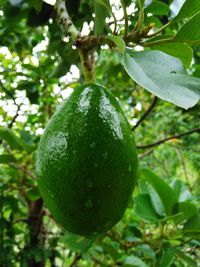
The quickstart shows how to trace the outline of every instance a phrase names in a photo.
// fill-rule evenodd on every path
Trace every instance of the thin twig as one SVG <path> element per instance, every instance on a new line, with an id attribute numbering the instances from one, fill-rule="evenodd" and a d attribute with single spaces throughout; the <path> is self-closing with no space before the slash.
<path id="1" fill-rule="evenodd" d="M 171 23 L 171 21 L 170 21 L 166 24 L 162 26 L 164 27 L 162 27 L 157 31 L 151 34 L 149 34 L 143 37 L 149 38 L 154 37 L 156 36 L 169 26 Z"/>
<path id="2" fill-rule="evenodd" d="M 154 147 L 160 145 L 165 142 L 173 139 L 178 139 L 183 137 L 187 135 L 189 135 L 193 133 L 200 133 L 200 128 L 197 128 L 193 129 L 189 131 L 179 134 L 174 135 L 160 140 L 155 142 L 151 144 L 145 145 L 138 145 L 137 148 L 140 149 L 144 149 Z"/>
<path id="3" fill-rule="evenodd" d="M 65 1 L 66 0 L 58 0 L 57 3 L 57 8 L 59 23 L 63 26 L 65 33 L 69 35 L 73 39 L 75 40 L 80 34 L 80 33 L 75 26 L 72 21 L 70 17 L 66 8 Z"/>
<path id="4" fill-rule="evenodd" d="M 12 128 L 12 127 L 18 116 L 18 113 L 20 109 L 21 105 L 18 105 L 16 102 L 16 100 L 13 94 L 5 87 L 1 81 L 0 80 L 0 85 L 2 89 L 6 94 L 6 95 L 12 99 L 14 103 L 17 107 L 17 110 L 15 115 L 11 121 L 8 126 L 8 128 Z M 3 141 L 1 140 L 3 139 L 0 139 L 0 143 L 1 145 Z"/>
<path id="5" fill-rule="evenodd" d="M 19 114 L 20 109 L 21 105 L 17 105 L 17 110 L 15 115 L 12 119 L 8 126 L 8 128 L 12 128 L 12 127 L 16 120 Z"/>
<path id="6" fill-rule="evenodd" d="M 146 111 L 142 116 L 137 122 L 136 125 L 135 125 L 132 127 L 132 131 L 134 131 L 145 119 L 153 109 L 156 105 L 157 101 L 157 97 L 155 96 L 152 103 Z"/>
<path id="7" fill-rule="evenodd" d="M 138 157 L 139 159 L 147 156 L 153 153 L 153 149 L 151 149 L 142 154 L 139 154 Z"/>
<path id="8" fill-rule="evenodd" d="M 14 168 L 23 172 L 27 175 L 34 179 L 36 179 L 36 177 L 33 173 L 28 170 L 27 170 L 25 166 L 20 166 L 13 163 L 10 163 L 9 165 Z"/>
<path id="9" fill-rule="evenodd" d="M 78 263 L 79 259 L 81 259 L 81 254 L 77 253 L 76 253 L 72 263 L 68 266 L 71 267 L 76 267 L 77 265 L 77 261 Z"/>

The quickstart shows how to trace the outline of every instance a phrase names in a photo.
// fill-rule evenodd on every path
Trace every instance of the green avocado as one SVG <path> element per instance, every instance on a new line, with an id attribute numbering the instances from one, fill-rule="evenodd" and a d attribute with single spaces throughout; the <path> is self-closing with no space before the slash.
<path id="1" fill-rule="evenodd" d="M 37 153 L 37 160 L 36 167 L 38 175 L 38 183 L 40 192 L 48 208 L 57 222 L 67 230 L 80 235 L 87 235 L 95 233 L 102 233 L 109 229 L 121 219 L 126 209 L 136 181 L 137 165 L 137 155 L 134 140 L 128 123 L 122 111 L 118 102 L 112 94 L 101 85 L 91 83 L 77 88 L 72 94 L 60 107 L 52 117 L 48 124 L 40 141 Z"/>

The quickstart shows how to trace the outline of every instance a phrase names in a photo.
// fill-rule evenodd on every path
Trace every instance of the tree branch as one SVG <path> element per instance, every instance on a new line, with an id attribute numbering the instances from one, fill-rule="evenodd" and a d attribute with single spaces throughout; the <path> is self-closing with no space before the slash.
<path id="1" fill-rule="evenodd" d="M 65 1 L 66 0 L 58 0 L 57 3 L 57 10 L 58 14 L 59 22 L 63 27 L 65 32 L 66 33 L 70 36 L 75 40 L 80 34 L 80 33 L 75 26 L 72 21 L 70 17 L 66 8 Z"/>
<path id="2" fill-rule="evenodd" d="M 194 129 L 193 129 L 189 131 L 179 134 L 174 135 L 160 140 L 153 143 L 152 144 L 137 146 L 138 149 L 144 149 L 154 147 L 162 144 L 163 143 L 172 139 L 178 139 L 183 137 L 187 135 L 189 135 L 196 132 L 196 133 L 200 133 L 200 128 L 196 128 Z"/>
<path id="3" fill-rule="evenodd" d="M 76 267 L 77 266 L 77 262 L 81 259 L 81 254 L 77 253 L 76 253 L 72 263 L 68 266 L 71 267 Z"/>
<path id="4" fill-rule="evenodd" d="M 145 119 L 153 109 L 155 107 L 157 103 L 157 97 L 155 96 L 152 103 L 146 111 L 134 126 L 132 127 L 132 131 L 134 131 Z"/>
<path id="5" fill-rule="evenodd" d="M 12 127 L 16 120 L 19 114 L 20 109 L 21 105 L 17 105 L 17 110 L 15 115 L 12 119 L 8 126 L 8 128 L 12 128 Z"/>

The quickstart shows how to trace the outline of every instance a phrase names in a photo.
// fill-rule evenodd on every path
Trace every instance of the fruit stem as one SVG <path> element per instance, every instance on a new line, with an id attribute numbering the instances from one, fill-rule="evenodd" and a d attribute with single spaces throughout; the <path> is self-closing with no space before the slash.
<path id="1" fill-rule="evenodd" d="M 88 50 L 81 48 L 83 49 L 79 49 L 79 54 L 81 61 L 81 62 L 83 73 L 84 78 L 86 83 L 90 83 L 95 81 L 94 74 L 94 50 Z"/>

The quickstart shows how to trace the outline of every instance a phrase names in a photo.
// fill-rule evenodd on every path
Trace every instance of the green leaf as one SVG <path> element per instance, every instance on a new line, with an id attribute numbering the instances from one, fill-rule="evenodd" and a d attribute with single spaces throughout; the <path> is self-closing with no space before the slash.
<path id="1" fill-rule="evenodd" d="M 111 12 L 111 8 L 110 3 L 108 0 L 95 0 L 95 2 L 97 2 L 99 4 L 105 6 L 103 7 L 107 7 L 105 8 L 110 12 Z"/>
<path id="2" fill-rule="evenodd" d="M 164 44 L 156 46 L 153 46 L 152 49 L 157 50 L 159 50 L 172 56 L 179 58 L 182 62 L 184 64 L 185 68 L 189 68 L 190 67 L 193 56 L 193 52 L 192 48 L 188 45 L 183 43 L 167 43 L 169 44 Z"/>
<path id="3" fill-rule="evenodd" d="M 66 231 L 65 233 L 62 237 L 60 241 L 66 245 L 66 247 L 73 251 L 80 252 L 82 253 L 83 252 L 87 251 L 91 246 L 97 237 L 97 235 L 93 235 L 86 237 L 80 236 Z"/>
<path id="4" fill-rule="evenodd" d="M 108 244 L 102 244 L 101 246 L 103 249 L 105 253 L 105 254 L 109 254 L 114 260 L 118 260 L 121 256 L 121 254 L 119 252 L 119 248 L 117 247 L 115 247 L 111 245 L 112 243 L 110 245 Z"/>
<path id="5" fill-rule="evenodd" d="M 151 184 L 146 185 L 148 186 L 148 193 L 150 197 L 152 204 L 154 208 L 157 213 L 158 214 L 162 217 L 166 216 L 165 215 L 165 209 L 161 200 L 158 194 L 155 190 L 151 185 Z"/>
<path id="6" fill-rule="evenodd" d="M 112 41 L 119 49 L 119 51 L 123 54 L 125 50 L 126 46 L 124 41 L 121 37 L 112 35 L 108 35 L 107 38 L 108 39 Z"/>
<path id="7" fill-rule="evenodd" d="M 29 152 L 35 150 L 35 147 L 27 144 L 22 140 L 14 134 L 12 130 L 7 128 L 1 127 L 0 128 L 0 138 L 7 142 L 13 150 L 14 149 L 21 150 L 25 150 Z"/>
<path id="8" fill-rule="evenodd" d="M 174 18 L 173 21 L 174 22 L 176 22 L 183 19 L 192 17 L 192 16 L 200 11 L 200 1 L 198 0 L 193 0 L 191 5 L 191 0 L 185 0 L 187 1 L 181 0 L 183 1 L 177 0 L 175 0 L 171 3 L 170 8 L 171 14 L 170 18 Z"/>
<path id="9" fill-rule="evenodd" d="M 95 12 L 95 35 L 99 35 L 103 34 L 105 25 L 105 20 L 108 15 L 109 17 L 109 13 L 107 12 L 108 8 L 107 8 L 103 5 L 96 2 L 96 0 L 94 4 Z M 105 1 L 108 7 L 109 5 L 109 0 Z"/>
<path id="10" fill-rule="evenodd" d="M 189 219 L 194 216 L 198 214 L 198 210 L 196 206 L 192 203 L 188 202 L 181 202 L 179 203 L 178 204 L 178 211 L 183 213 L 183 218 L 188 220 Z"/>
<path id="11" fill-rule="evenodd" d="M 146 13 L 150 13 L 154 15 L 159 15 L 159 16 L 163 15 L 167 15 L 169 11 L 169 6 L 166 4 L 162 2 L 158 1 L 157 2 L 156 0 L 152 2 L 145 10 Z"/>
<path id="12" fill-rule="evenodd" d="M 0 163 L 5 163 L 16 162 L 16 159 L 13 155 L 9 154 L 1 154 L 0 157 Z"/>
<path id="13" fill-rule="evenodd" d="M 39 0 L 29 0 L 29 1 L 36 11 L 38 14 L 41 10 L 43 1 Z"/>
<path id="14" fill-rule="evenodd" d="M 170 267 L 174 260 L 175 255 L 175 251 L 174 248 L 170 247 L 168 248 L 163 249 L 162 254 L 161 260 L 159 266 L 160 267 Z"/>
<path id="15" fill-rule="evenodd" d="M 153 259 L 155 259 L 155 255 L 156 256 L 154 251 L 149 245 L 143 244 L 141 245 L 139 245 L 136 247 L 137 251 L 142 251 L 144 254 L 145 255 Z"/>
<path id="16" fill-rule="evenodd" d="M 186 263 L 188 263 L 187 267 L 188 266 L 193 267 L 197 267 L 197 265 L 196 261 L 192 259 L 192 258 L 188 256 L 183 252 L 179 249 L 178 248 L 174 248 L 176 252 L 176 256 L 177 255 L 183 259 Z"/>
<path id="17" fill-rule="evenodd" d="M 197 14 L 192 17 L 189 21 L 185 23 L 182 27 L 177 33 L 174 38 L 174 40 L 185 42 L 196 42 L 200 43 L 200 12 L 197 13 Z"/>
<path id="18" fill-rule="evenodd" d="M 69 71 L 71 66 L 71 62 L 66 62 L 68 61 L 61 60 L 55 68 L 50 74 L 49 77 L 52 78 L 59 78 L 64 75 Z"/>
<path id="19" fill-rule="evenodd" d="M 155 222 L 159 221 L 160 217 L 159 216 L 154 209 L 151 202 L 150 196 L 147 194 L 141 194 L 134 198 L 135 206 L 134 213 L 141 219 L 146 222 Z"/>
<path id="20" fill-rule="evenodd" d="M 123 264 L 123 266 L 127 267 L 130 266 L 144 267 L 148 267 L 145 262 L 140 259 L 140 258 L 133 256 L 128 256 L 125 260 Z"/>
<path id="21" fill-rule="evenodd" d="M 187 109 L 195 105 L 198 101 L 200 97 L 200 79 L 187 75 L 187 74 L 180 60 L 174 57 L 168 55 L 160 51 L 146 51 L 140 52 L 124 53 L 124 57 L 123 61 L 124 67 L 126 71 L 132 79 L 136 81 L 138 84 L 157 96 L 162 99 L 173 103 L 176 105 Z"/>
<path id="22" fill-rule="evenodd" d="M 172 211 L 173 207 L 177 202 L 177 197 L 175 193 L 171 187 L 159 177 L 149 170 L 147 169 L 142 169 L 140 172 L 140 176 L 144 179 L 149 182 L 158 194 L 162 202 L 165 209 L 166 214 L 168 215 L 172 214 Z"/>
<path id="23" fill-rule="evenodd" d="M 188 233 L 188 234 L 192 233 L 190 234 L 194 234 L 198 236 L 199 235 L 200 237 L 200 214 L 199 214 L 195 216 L 194 216 L 187 221 L 187 222 L 184 226 L 183 231 Z"/>

